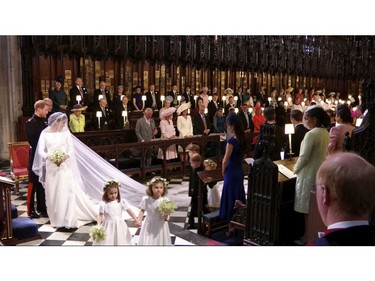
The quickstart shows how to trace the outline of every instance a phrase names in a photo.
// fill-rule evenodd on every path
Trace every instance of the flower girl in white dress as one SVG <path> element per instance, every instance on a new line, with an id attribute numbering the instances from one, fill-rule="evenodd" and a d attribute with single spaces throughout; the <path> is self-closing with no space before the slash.
<path id="1" fill-rule="evenodd" d="M 146 212 L 146 217 L 141 229 L 139 238 L 138 245 L 172 245 L 170 234 L 169 225 L 168 226 L 169 215 L 164 215 L 160 212 L 158 206 L 165 200 L 169 200 L 164 196 L 167 194 L 166 181 L 164 178 L 159 177 L 155 177 L 147 184 L 148 188 L 146 192 L 148 196 L 144 196 L 141 202 L 140 207 L 140 211 L 138 216 L 138 220 L 141 221 L 145 212 Z"/>
<path id="2" fill-rule="evenodd" d="M 105 231 L 105 240 L 98 242 L 93 241 L 93 245 L 133 245 L 132 236 L 130 232 L 126 223 L 122 217 L 122 212 L 127 211 L 130 216 L 134 219 L 136 227 L 141 225 L 134 213 L 131 209 L 128 204 L 125 200 L 121 200 L 119 189 L 120 185 L 119 181 L 115 180 L 109 180 L 105 185 L 103 189 L 104 193 L 99 208 L 99 213 L 97 219 L 97 224 L 102 225 Z"/>

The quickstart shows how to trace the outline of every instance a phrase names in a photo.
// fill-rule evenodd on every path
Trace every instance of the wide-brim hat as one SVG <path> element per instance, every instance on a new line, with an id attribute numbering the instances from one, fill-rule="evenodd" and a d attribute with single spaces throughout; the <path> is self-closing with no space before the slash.
<path id="1" fill-rule="evenodd" d="M 177 111 L 176 111 L 179 116 L 184 110 L 185 110 L 190 108 L 191 107 L 191 103 L 189 102 L 187 103 L 183 103 L 178 107 Z"/>
<path id="2" fill-rule="evenodd" d="M 170 108 L 163 110 L 161 114 L 161 117 L 166 117 L 172 115 L 176 110 L 176 108 L 174 107 L 170 107 Z"/>
<path id="3" fill-rule="evenodd" d="M 224 90 L 224 92 L 226 95 L 231 94 L 235 93 L 234 92 L 233 89 L 229 88 L 228 88 Z"/>
<path id="4" fill-rule="evenodd" d="M 76 106 L 75 104 L 71 110 L 72 112 L 77 111 L 83 111 L 87 109 L 87 106 L 83 106 L 79 104 L 76 104 Z"/>
<path id="5" fill-rule="evenodd" d="M 331 97 L 336 95 L 336 93 L 334 92 L 330 92 L 329 95 Z"/>
<path id="6" fill-rule="evenodd" d="M 322 93 L 322 90 L 319 90 L 315 91 L 316 94 L 318 94 Z"/>

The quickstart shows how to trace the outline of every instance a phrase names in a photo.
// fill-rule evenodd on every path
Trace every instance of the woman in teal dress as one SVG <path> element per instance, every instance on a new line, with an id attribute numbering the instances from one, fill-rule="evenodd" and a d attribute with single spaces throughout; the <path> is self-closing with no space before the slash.
<path id="1" fill-rule="evenodd" d="M 227 141 L 226 149 L 222 164 L 222 172 L 224 177 L 224 181 L 220 206 L 220 218 L 229 222 L 233 216 L 233 208 L 236 200 L 240 200 L 244 205 L 246 202 L 244 186 L 244 175 L 242 166 L 245 148 L 246 145 L 244 135 L 245 135 L 237 115 L 231 112 L 226 119 L 227 130 L 234 135 Z"/>

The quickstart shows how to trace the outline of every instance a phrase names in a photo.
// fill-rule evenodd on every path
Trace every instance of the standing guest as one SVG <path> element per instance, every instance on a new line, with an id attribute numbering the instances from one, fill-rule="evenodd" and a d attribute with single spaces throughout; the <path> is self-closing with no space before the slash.
<path id="1" fill-rule="evenodd" d="M 291 122 L 294 126 L 295 130 L 295 133 L 291 135 L 292 145 L 292 149 L 293 157 L 299 157 L 300 151 L 301 142 L 303 141 L 305 135 L 309 130 L 303 125 L 302 121 L 303 117 L 303 113 L 299 110 L 292 110 L 290 116 Z M 288 142 L 288 146 L 289 148 L 289 144 Z"/>
<path id="2" fill-rule="evenodd" d="M 285 145 L 285 138 L 284 127 L 278 126 L 276 123 L 276 118 L 275 109 L 270 106 L 264 109 L 264 116 L 266 120 L 265 124 L 265 128 L 272 128 L 272 129 L 275 133 L 274 143 L 271 147 L 269 153 L 270 159 L 273 161 L 281 160 L 281 156 L 280 154 Z"/>
<path id="3" fill-rule="evenodd" d="M 94 108 L 94 109 L 98 107 L 99 103 L 100 100 L 103 99 L 105 100 L 108 106 L 112 106 L 111 103 L 111 97 L 110 93 L 106 88 L 106 82 L 103 80 L 102 79 L 99 83 L 99 89 L 95 90 L 93 96 L 93 101 L 92 108 Z"/>
<path id="4" fill-rule="evenodd" d="M 245 101 L 244 99 L 243 88 L 242 86 L 238 86 L 237 93 L 235 95 L 237 98 L 237 102 L 236 107 L 239 108 L 240 108 Z"/>
<path id="5" fill-rule="evenodd" d="M 176 133 L 172 118 L 173 114 L 176 110 L 175 106 L 170 108 L 162 112 L 163 121 L 162 119 L 160 122 L 161 138 L 162 140 L 166 140 L 175 139 L 176 137 Z M 167 148 L 165 156 L 165 159 L 168 160 L 177 158 L 176 144 L 174 144 Z M 164 159 L 163 151 L 160 148 L 158 154 L 157 158 L 162 159 Z"/>
<path id="6" fill-rule="evenodd" d="M 268 102 L 265 91 L 265 87 L 261 86 L 259 89 L 258 93 L 256 95 L 256 102 L 259 102 L 262 107 L 265 107 L 266 106 Z"/>
<path id="7" fill-rule="evenodd" d="M 223 109 L 219 107 L 216 111 L 216 113 L 213 118 L 213 123 L 214 133 L 218 133 L 225 134 L 226 131 L 225 126 L 225 118 L 223 115 Z"/>
<path id="8" fill-rule="evenodd" d="M 190 198 L 191 196 L 190 211 L 188 221 L 187 229 L 194 229 L 196 228 L 195 221 L 195 217 L 197 217 L 198 213 L 198 196 L 199 184 L 200 178 L 199 180 L 198 172 L 203 171 L 204 169 L 202 156 L 198 154 L 193 154 L 190 158 L 191 174 L 190 172 L 189 183 L 189 189 L 188 194 Z"/>
<path id="9" fill-rule="evenodd" d="M 208 116 L 211 123 L 213 122 L 213 118 L 216 113 L 217 109 L 217 108 L 222 107 L 220 102 L 218 101 L 218 97 L 217 93 L 213 93 L 212 98 L 208 105 Z"/>
<path id="10" fill-rule="evenodd" d="M 151 181 L 147 183 L 147 187 L 148 187 L 146 191 L 147 195 L 143 197 L 140 206 L 140 211 L 138 215 L 138 221 L 142 221 L 145 212 L 146 212 L 146 216 L 145 220 L 142 225 L 140 233 L 138 245 L 160 245 L 158 246 L 167 245 L 172 245 L 169 227 L 168 223 L 170 215 L 164 215 L 158 210 L 158 206 L 164 201 L 162 200 L 168 200 L 167 196 L 167 184 L 165 179 L 160 177 L 154 177 Z"/>
<path id="11" fill-rule="evenodd" d="M 277 102 L 277 107 L 275 108 L 276 118 L 276 123 L 280 126 L 284 127 L 286 122 L 286 110 L 284 106 L 284 104 L 282 100 L 281 100 Z"/>
<path id="12" fill-rule="evenodd" d="M 334 110 L 330 109 L 326 110 L 327 113 L 330 118 L 330 124 L 327 129 L 329 133 L 331 129 L 331 128 L 336 126 L 336 114 Z"/>
<path id="13" fill-rule="evenodd" d="M 123 117 L 122 115 L 122 111 L 124 110 L 123 106 L 123 102 L 122 100 L 124 96 L 126 97 L 123 92 L 124 88 L 122 85 L 118 85 L 117 88 L 117 92 L 115 96 L 114 94 L 113 101 L 113 107 L 115 122 L 117 130 L 118 129 L 122 129 L 124 125 Z"/>
<path id="14" fill-rule="evenodd" d="M 46 102 L 42 100 L 38 100 L 34 105 L 34 115 L 27 121 L 25 125 L 25 129 L 26 137 L 29 143 L 31 150 L 29 157 L 28 170 L 28 180 L 29 182 L 27 200 L 27 208 L 28 214 L 31 218 L 48 217 L 46 207 L 45 196 L 45 192 L 43 187 L 39 180 L 38 176 L 33 172 L 32 168 L 36 151 L 37 146 L 41 132 L 47 127 L 47 118 L 46 118 L 48 111 L 47 107 Z M 41 214 L 39 215 L 35 210 L 34 199 L 36 193 L 37 205 L 37 211 Z"/>
<path id="15" fill-rule="evenodd" d="M 236 105 L 234 99 L 234 97 L 230 95 L 227 99 L 227 103 L 224 108 L 224 114 L 227 118 L 229 112 L 232 108 L 234 109 Z"/>
<path id="16" fill-rule="evenodd" d="M 327 227 L 327 231 L 311 245 L 326 246 L 375 246 L 375 227 L 369 224 L 369 217 L 374 208 L 375 196 L 375 167 L 358 155 L 353 153 L 344 152 L 332 155 L 321 165 L 317 173 L 316 180 L 316 199 L 319 212 L 323 222 Z"/>
<path id="17" fill-rule="evenodd" d="M 257 102 L 255 107 L 254 110 L 255 113 L 253 117 L 254 129 L 254 133 L 259 133 L 260 131 L 260 126 L 264 124 L 266 121 L 266 120 L 262 113 L 262 109 L 260 105 L 260 102 Z M 254 136 L 256 137 L 253 137 L 253 144 L 256 144 L 258 141 L 258 136 Z"/>
<path id="18" fill-rule="evenodd" d="M 200 95 L 199 95 L 203 100 L 203 104 L 206 109 L 208 106 L 209 101 L 208 96 L 208 87 L 202 87 L 201 92 L 200 90 Z"/>
<path id="19" fill-rule="evenodd" d="M 163 107 L 161 108 L 159 112 L 159 117 L 161 121 L 163 119 L 162 115 L 163 111 L 164 111 L 170 108 L 173 101 L 173 98 L 171 96 L 167 96 L 165 99 Z"/>
<path id="20" fill-rule="evenodd" d="M 55 88 L 51 91 L 50 96 L 51 99 L 53 103 L 53 112 L 66 112 L 66 111 L 68 107 L 68 99 L 66 94 L 63 88 L 62 87 L 63 82 L 64 82 L 62 77 L 58 75 L 55 79 Z"/>
<path id="21" fill-rule="evenodd" d="M 305 126 L 311 131 L 307 132 L 301 144 L 301 148 L 300 155 L 294 167 L 294 172 L 297 176 L 296 185 L 294 210 L 299 213 L 303 213 L 305 218 L 305 230 L 303 236 L 298 240 L 294 241 L 297 245 L 302 245 L 306 244 L 307 227 L 309 208 L 310 194 L 315 184 L 315 180 L 316 174 L 322 162 L 325 160 L 327 152 L 329 140 L 329 134 L 327 130 L 330 120 L 327 114 L 322 107 L 317 105 L 315 106 L 311 106 L 305 111 L 304 116 Z"/>
<path id="22" fill-rule="evenodd" d="M 137 120 L 135 130 L 135 132 L 139 142 L 149 141 L 155 137 L 156 134 L 157 136 L 158 131 L 155 125 L 155 121 L 152 119 L 153 111 L 151 108 L 146 108 L 144 112 L 144 117 Z M 146 167 L 151 165 L 152 157 L 152 150 L 150 149 L 146 151 L 146 159 L 145 163 Z"/>
<path id="23" fill-rule="evenodd" d="M 47 118 L 48 120 L 48 118 L 53 112 L 53 103 L 51 99 L 49 98 L 45 98 L 44 97 L 43 102 L 44 100 L 47 106 L 47 112 L 48 110 Z"/>
<path id="24" fill-rule="evenodd" d="M 159 93 L 155 91 L 155 86 L 154 84 L 150 84 L 149 89 L 149 91 L 145 93 L 146 98 L 145 105 L 146 109 L 148 107 L 153 109 L 154 110 L 160 110 L 160 109 L 162 106 L 162 102 L 161 102 Z"/>
<path id="25" fill-rule="evenodd" d="M 79 104 L 75 104 L 73 107 L 72 112 L 70 115 L 69 120 L 69 127 L 72 133 L 84 132 L 85 130 L 85 115 L 81 112 L 87 109 L 87 106 L 83 106 Z"/>
<path id="26" fill-rule="evenodd" d="M 98 242 L 93 241 L 93 245 L 109 245 L 113 246 L 118 245 L 133 245 L 132 236 L 126 223 L 122 217 L 122 212 L 125 211 L 132 217 L 135 222 L 136 227 L 141 225 L 140 222 L 126 201 L 127 200 L 121 199 L 119 188 L 122 185 L 116 180 L 111 180 L 106 182 L 103 191 L 102 201 L 99 206 L 99 209 L 97 219 L 97 225 L 102 225 L 105 230 L 105 240 Z"/>
<path id="27" fill-rule="evenodd" d="M 172 90 L 167 93 L 166 97 L 166 99 L 169 95 L 172 99 L 170 106 L 173 107 L 177 106 L 178 104 L 177 95 L 178 97 L 177 86 L 175 83 L 172 87 Z"/>
<path id="28" fill-rule="evenodd" d="M 244 102 L 241 107 L 241 109 L 238 114 L 242 128 L 243 129 L 245 133 L 249 133 L 253 131 L 254 131 L 254 124 L 252 119 L 252 115 L 248 112 L 248 104 L 245 102 Z"/>
<path id="29" fill-rule="evenodd" d="M 330 138 L 328 148 L 328 154 L 330 155 L 340 151 L 344 151 L 344 141 L 346 133 L 349 133 L 349 138 L 354 128 L 352 124 L 353 120 L 351 116 L 351 112 L 348 106 L 344 104 L 343 105 L 339 104 L 336 110 L 336 118 L 337 126 L 331 128 L 330 133 L 329 132 Z"/>
<path id="30" fill-rule="evenodd" d="M 194 110 L 195 108 L 195 104 L 194 95 L 191 91 L 191 90 L 190 86 L 186 86 L 185 89 L 185 93 L 184 91 L 183 96 L 185 100 L 185 102 L 190 102 L 191 106 L 191 109 Z"/>
<path id="31" fill-rule="evenodd" d="M 143 111 L 144 102 L 142 100 L 142 90 L 141 86 L 137 85 L 137 86 L 133 88 L 133 91 L 135 91 L 132 96 L 132 103 L 135 111 Z"/>
<path id="32" fill-rule="evenodd" d="M 236 114 L 231 114 L 226 118 L 227 130 L 233 134 L 233 135 L 227 142 L 225 153 L 222 163 L 222 172 L 224 180 L 219 214 L 220 218 L 228 222 L 233 219 L 233 208 L 236 200 L 240 200 L 244 205 L 246 202 L 244 186 L 244 174 L 242 166 L 246 144 L 244 133 L 241 126 L 239 118 Z"/>
<path id="33" fill-rule="evenodd" d="M 194 121 L 193 132 L 194 135 L 208 135 L 211 131 L 211 125 L 208 118 L 205 113 L 204 114 L 205 109 L 204 105 L 200 105 L 199 110 L 200 111 L 196 112 L 193 118 Z"/>
<path id="34" fill-rule="evenodd" d="M 75 81 L 75 85 L 71 88 L 69 92 L 70 96 L 70 107 L 73 107 L 73 105 L 78 104 L 77 97 L 78 96 L 82 97 L 81 98 L 80 102 L 78 103 L 85 107 L 88 103 L 88 94 L 87 89 L 83 86 L 83 82 L 81 77 L 77 77 Z"/>
<path id="35" fill-rule="evenodd" d="M 177 123 L 177 128 L 179 133 L 179 137 L 191 137 L 193 134 L 193 129 L 192 120 L 190 115 L 188 115 L 188 111 L 190 108 L 190 102 L 181 105 L 177 110 L 177 116 L 178 114 Z"/>

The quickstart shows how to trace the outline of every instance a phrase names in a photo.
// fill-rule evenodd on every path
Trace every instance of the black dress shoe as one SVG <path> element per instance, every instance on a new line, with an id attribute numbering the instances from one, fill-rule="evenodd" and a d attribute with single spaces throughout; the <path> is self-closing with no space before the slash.
<path id="1" fill-rule="evenodd" d="M 195 224 L 195 223 L 191 224 L 188 224 L 186 228 L 187 229 L 196 229 L 197 228 Z"/>
<path id="2" fill-rule="evenodd" d="M 40 218 L 40 215 L 34 211 L 31 212 L 29 217 L 32 218 Z"/>
<path id="3" fill-rule="evenodd" d="M 39 217 L 48 218 L 48 216 L 47 212 L 42 212 L 39 214 L 41 216 Z"/>

